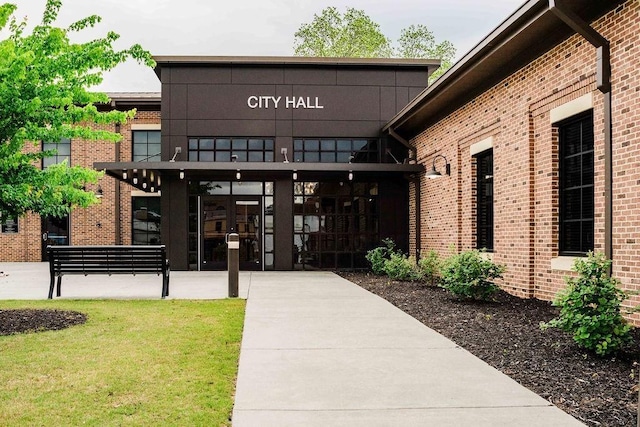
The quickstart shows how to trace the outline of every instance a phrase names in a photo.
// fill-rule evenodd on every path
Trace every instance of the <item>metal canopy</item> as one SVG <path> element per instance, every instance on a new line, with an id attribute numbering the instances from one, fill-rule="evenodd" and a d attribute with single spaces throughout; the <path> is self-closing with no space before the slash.
<path id="1" fill-rule="evenodd" d="M 376 177 L 393 175 L 410 176 L 424 171 L 423 165 L 417 164 L 371 163 L 305 163 L 263 162 L 214 162 L 165 161 L 161 162 L 94 162 L 94 168 L 98 170 L 104 170 L 106 174 L 143 191 L 150 192 L 152 187 L 156 190 L 162 187 L 162 179 L 168 177 L 179 178 L 182 172 L 185 178 L 194 177 L 214 176 L 218 179 L 224 179 L 235 180 L 237 172 L 241 172 L 242 180 L 268 180 L 278 178 L 291 177 L 295 171 L 298 175 L 298 180 L 324 178 L 342 179 L 347 180 L 349 173 L 353 173 L 356 177 Z"/>

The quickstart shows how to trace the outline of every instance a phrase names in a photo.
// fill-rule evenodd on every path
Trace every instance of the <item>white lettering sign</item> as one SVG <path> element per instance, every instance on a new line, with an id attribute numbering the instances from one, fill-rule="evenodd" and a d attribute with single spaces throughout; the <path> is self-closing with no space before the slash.
<path id="1" fill-rule="evenodd" d="M 287 109 L 322 109 L 325 107 L 319 103 L 319 97 L 291 97 L 288 96 L 284 98 L 283 106 Z M 281 96 L 277 96 L 252 95 L 247 98 L 247 106 L 252 109 L 269 109 L 271 108 L 278 109 L 283 97 Z"/>

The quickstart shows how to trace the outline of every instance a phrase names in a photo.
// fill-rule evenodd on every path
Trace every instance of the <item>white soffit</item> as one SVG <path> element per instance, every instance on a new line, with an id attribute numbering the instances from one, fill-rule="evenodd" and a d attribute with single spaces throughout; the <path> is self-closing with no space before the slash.
<path id="1" fill-rule="evenodd" d="M 593 93 L 588 93 L 572 101 L 566 103 L 551 110 L 550 113 L 550 122 L 555 123 L 593 108 Z"/>
<path id="2" fill-rule="evenodd" d="M 478 142 L 471 145 L 470 148 L 470 155 L 473 156 L 482 152 L 493 148 L 493 136 L 484 139 Z"/>

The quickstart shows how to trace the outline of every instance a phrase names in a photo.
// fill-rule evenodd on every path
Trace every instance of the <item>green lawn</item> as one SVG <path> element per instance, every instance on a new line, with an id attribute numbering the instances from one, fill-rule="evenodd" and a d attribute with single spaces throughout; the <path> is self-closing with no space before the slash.
<path id="1" fill-rule="evenodd" d="M 49 308 L 75 310 L 88 314 L 88 323 L 62 330 L 0 337 L 0 424 L 8 426 L 38 425 L 55 426 L 91 425 L 96 426 L 148 426 L 153 425 L 198 426 L 228 426 L 232 408 L 245 306 L 245 300 L 193 301 L 124 301 L 120 300 L 60 301 L 0 301 L 0 309 L 25 308 Z"/>

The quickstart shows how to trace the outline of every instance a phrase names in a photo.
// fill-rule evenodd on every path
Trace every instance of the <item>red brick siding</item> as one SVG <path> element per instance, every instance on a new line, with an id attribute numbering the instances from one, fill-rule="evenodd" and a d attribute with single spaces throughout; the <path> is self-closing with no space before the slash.
<path id="1" fill-rule="evenodd" d="M 96 191 L 99 184 L 102 189 L 103 196 L 99 204 L 83 209 L 75 208 L 70 215 L 70 240 L 73 245 L 131 244 L 131 187 L 105 175 L 100 180 L 98 184 L 89 187 Z M 15 234 L 0 234 L 0 262 L 38 262 L 42 259 L 41 246 L 41 221 L 39 215 L 29 214 L 19 220 L 19 232 Z M 116 143 L 102 141 L 71 140 L 71 165 L 79 165 L 92 168 L 94 161 L 116 161 Z M 132 157 L 131 136 L 131 124 L 160 124 L 160 112 L 151 112 L 143 111 L 137 113 L 135 118 L 120 128 L 123 139 L 120 143 L 121 161 L 130 161 Z M 121 209 L 120 222 L 115 220 L 116 186 L 120 186 L 120 202 Z M 116 227 L 119 222 L 122 242 L 115 242 Z M 27 144 L 25 150 L 41 150 L 40 145 Z M 115 126 L 102 125 L 100 129 L 115 131 Z"/>
<path id="2" fill-rule="evenodd" d="M 595 86 L 596 50 L 577 34 L 421 133 L 411 141 L 416 146 L 419 160 L 428 171 L 436 154 L 443 154 L 452 164 L 452 176 L 433 181 L 421 178 L 421 250 L 436 249 L 445 257 L 451 244 L 459 250 L 475 247 L 475 173 L 469 145 L 493 136 L 494 170 L 494 261 L 508 266 L 502 286 L 508 291 L 517 295 L 550 300 L 564 285 L 563 277 L 570 273 L 551 269 L 551 259 L 558 256 L 558 132 L 550 123 L 550 110 L 588 93 L 593 94 L 595 162 L 595 250 L 602 251 L 604 243 L 604 137 L 603 96 Z M 614 275 L 621 280 L 624 288 L 635 291 L 640 288 L 640 189 L 640 146 L 637 142 L 640 136 L 640 74 L 635 63 L 640 55 L 640 2 L 630 1 L 594 23 L 593 27 L 611 42 L 613 102 L 614 202 Z M 439 158 L 437 168 L 444 170 Z M 637 298 L 629 303 L 638 304 Z"/>

